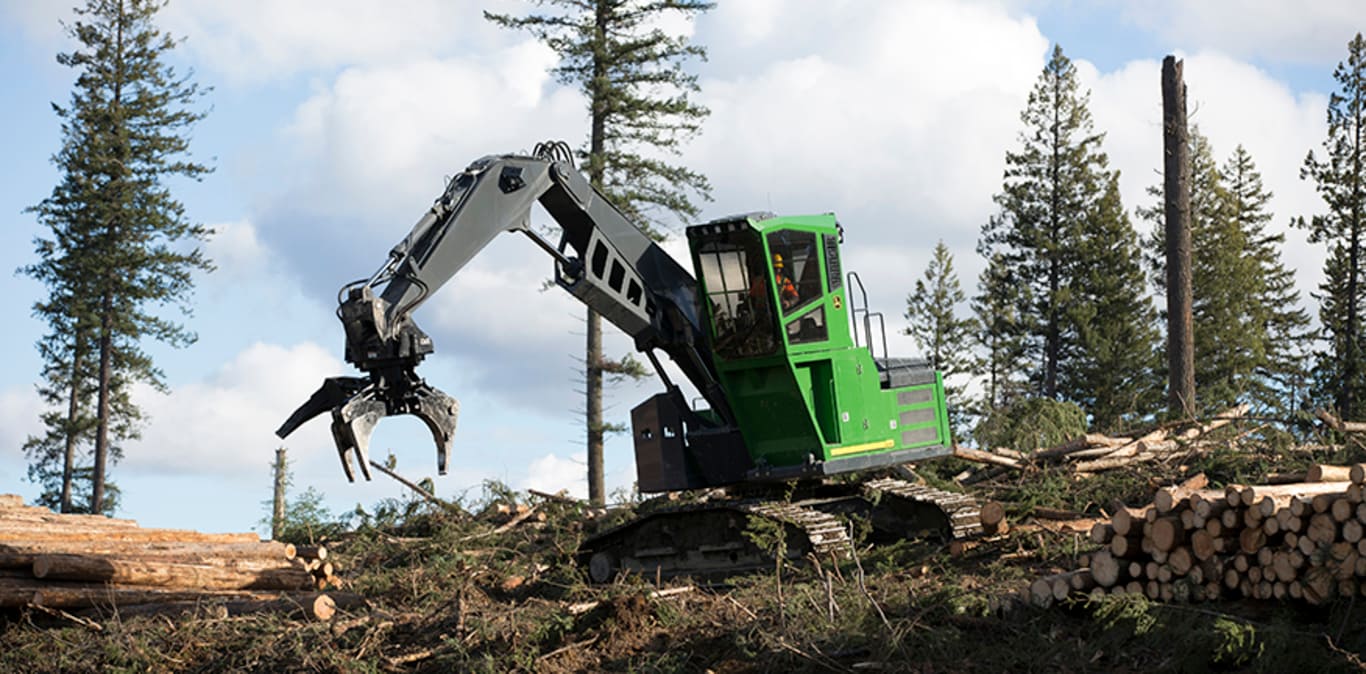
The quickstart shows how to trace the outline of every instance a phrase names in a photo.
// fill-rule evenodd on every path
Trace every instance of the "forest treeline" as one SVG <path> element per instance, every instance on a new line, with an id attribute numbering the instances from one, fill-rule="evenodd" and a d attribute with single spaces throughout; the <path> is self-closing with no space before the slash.
<path id="1" fill-rule="evenodd" d="M 1023 109 L 1017 146 L 1006 153 L 1003 184 L 994 197 L 996 211 L 982 226 L 976 250 L 986 263 L 970 298 L 958 278 L 949 249 L 941 242 L 907 300 L 907 331 L 946 374 L 956 432 L 989 444 L 1016 417 L 1052 408 L 1078 406 L 1094 431 L 1117 432 L 1167 417 L 1166 313 L 1154 299 L 1165 294 L 1166 249 L 1162 184 L 1148 188 L 1149 202 L 1130 209 L 1120 199 L 1117 170 L 1111 167 L 1104 149 L 1105 133 L 1094 126 L 1076 69 L 1060 47 L 1055 47 Z M 1329 98 L 1326 136 L 1320 148 L 1308 148 L 1299 173 L 1322 197 L 1319 213 L 1275 214 L 1255 157 L 1241 144 L 1221 156 L 1197 127 L 1189 130 L 1194 346 L 1197 414 L 1210 415 L 1244 402 L 1259 416 L 1285 421 L 1290 429 L 1321 407 L 1348 419 L 1366 419 L 1366 365 L 1362 363 L 1363 236 L 1366 225 L 1366 41 L 1359 32 L 1347 45 L 1348 56 L 1333 72 L 1338 89 Z M 1307 299 L 1296 289 L 1296 272 L 1281 259 L 1285 235 L 1277 220 L 1304 231 L 1323 252 L 1323 282 Z"/>

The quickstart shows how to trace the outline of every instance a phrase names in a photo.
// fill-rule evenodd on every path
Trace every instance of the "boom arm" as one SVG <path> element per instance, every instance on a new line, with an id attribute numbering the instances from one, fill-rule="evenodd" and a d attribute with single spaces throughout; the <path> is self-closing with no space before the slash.
<path id="1" fill-rule="evenodd" d="M 682 397 L 657 362 L 652 349 L 661 349 L 673 359 L 726 425 L 734 421 L 707 349 L 699 347 L 703 339 L 696 280 L 590 185 L 574 167 L 568 147 L 562 143 L 541 143 L 532 155 L 483 156 L 450 181 L 442 194 L 370 278 L 349 284 L 340 290 L 338 315 L 346 333 L 346 360 L 368 374 L 366 378 L 332 377 L 276 431 L 282 438 L 313 417 L 331 409 L 333 434 L 348 478 L 354 480 L 350 459 L 353 453 L 368 480 L 368 436 L 383 416 L 412 413 L 426 423 L 438 445 L 438 472 L 444 474 L 458 414 L 458 402 L 422 381 L 414 368 L 432 349 L 431 339 L 412 322 L 412 312 L 442 287 L 501 231 L 522 232 L 555 258 L 555 282 L 631 336 L 637 349 L 646 353 L 673 395 Z M 529 226 L 531 205 L 539 202 L 563 230 L 558 249 L 541 239 Z"/>

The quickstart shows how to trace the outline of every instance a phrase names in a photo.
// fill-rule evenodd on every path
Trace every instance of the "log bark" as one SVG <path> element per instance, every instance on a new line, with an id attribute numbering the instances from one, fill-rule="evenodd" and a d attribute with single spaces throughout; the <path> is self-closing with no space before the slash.
<path id="1" fill-rule="evenodd" d="M 1154 495 L 1153 504 L 1159 513 L 1165 514 L 1189 502 L 1192 496 L 1207 487 L 1208 481 L 1204 473 L 1201 473 L 1176 486 L 1159 489 Z"/>
<path id="2" fill-rule="evenodd" d="M 1191 173 L 1186 114 L 1186 89 L 1183 79 L 1183 63 L 1170 55 L 1163 60 L 1162 75 L 1166 264 L 1168 373 L 1168 409 L 1177 418 L 1194 417 L 1196 395 L 1194 372 L 1191 217 L 1190 189 Z"/>
<path id="3" fill-rule="evenodd" d="M 1132 455 L 1120 456 L 1110 456 L 1090 461 L 1080 462 L 1074 465 L 1074 470 L 1079 473 L 1092 473 L 1115 469 L 1149 461 L 1156 459 L 1158 455 L 1151 453 L 1137 453 Z"/>
<path id="4" fill-rule="evenodd" d="M 1317 483 L 1318 482 L 1345 482 L 1350 481 L 1351 470 L 1351 466 L 1340 466 L 1320 464 L 1315 464 L 1309 468 L 1306 472 L 1305 482 Z"/>
<path id="5" fill-rule="evenodd" d="M 33 565 L 33 577 L 40 579 L 98 583 L 103 582 L 132 586 L 172 587 L 186 589 L 223 590 L 305 590 L 313 585 L 313 576 L 303 569 L 284 566 L 288 562 L 281 562 L 282 568 L 250 569 L 237 569 L 205 565 L 193 565 L 155 561 L 72 555 L 40 555 L 35 558 Z"/>
<path id="6" fill-rule="evenodd" d="M 261 543 L 259 536 L 254 533 L 205 533 L 187 530 L 155 529 L 71 529 L 64 527 L 17 531 L 0 529 L 0 546 L 37 545 L 72 542 L 92 542 L 113 543 L 117 542 L 144 543 L 172 542 L 181 543 Z"/>
<path id="7" fill-rule="evenodd" d="M 966 447 L 956 446 L 952 449 L 955 457 L 979 463 L 983 463 L 1012 468 L 1019 468 L 1021 464 L 1017 460 L 997 455 L 992 453 Z"/>
<path id="8" fill-rule="evenodd" d="M 0 607 L 21 607 L 30 603 L 61 609 L 171 602 L 176 601 L 199 601 L 217 598 L 230 599 L 276 599 L 280 593 L 224 590 L 191 590 L 171 588 L 157 588 L 108 584 L 57 582 L 38 580 L 25 581 L 15 579 L 0 584 Z"/>
<path id="9" fill-rule="evenodd" d="M 0 542 L 0 554 L 20 556 L 25 555 L 31 557 L 25 564 L 32 564 L 32 556 L 40 554 L 71 554 L 110 555 L 143 558 L 195 558 L 214 559 L 218 558 L 286 560 L 290 558 L 288 552 L 294 546 L 276 542 L 232 543 L 114 541 L 82 539 L 78 540 L 26 542 Z"/>
<path id="10" fill-rule="evenodd" d="M 1260 485 L 1244 487 L 1241 493 L 1245 500 L 1244 505 L 1249 505 L 1255 503 L 1263 497 L 1284 495 L 1299 496 L 1315 496 L 1323 494 L 1341 494 L 1345 492 L 1350 483 L 1346 482 L 1308 482 L 1304 483 L 1275 485 Z"/>
<path id="11" fill-rule="evenodd" d="M 1323 409 L 1318 409 L 1315 413 L 1317 417 L 1323 421 L 1331 428 L 1341 433 L 1366 433 L 1366 422 L 1360 422 L 1342 421 L 1342 420 Z"/>

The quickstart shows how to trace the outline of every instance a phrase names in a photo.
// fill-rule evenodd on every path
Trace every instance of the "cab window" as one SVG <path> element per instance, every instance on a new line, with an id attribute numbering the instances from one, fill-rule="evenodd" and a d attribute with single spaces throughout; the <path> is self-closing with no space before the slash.
<path id="1" fill-rule="evenodd" d="M 788 322 L 786 326 L 786 332 L 789 343 L 793 345 L 824 341 L 828 338 L 825 317 L 824 306 L 818 306 L 805 314 Z"/>
<path id="2" fill-rule="evenodd" d="M 816 234 L 807 232 L 780 230 L 769 234 L 767 238 L 774 284 L 784 315 L 795 313 L 821 297 L 820 268 Z"/>
<path id="3" fill-rule="evenodd" d="M 723 358 L 731 360 L 772 354 L 778 346 L 771 288 L 768 283 L 765 255 L 757 235 L 740 232 L 723 234 L 716 238 L 702 242 L 697 249 L 698 261 L 711 318 L 715 352 Z"/>

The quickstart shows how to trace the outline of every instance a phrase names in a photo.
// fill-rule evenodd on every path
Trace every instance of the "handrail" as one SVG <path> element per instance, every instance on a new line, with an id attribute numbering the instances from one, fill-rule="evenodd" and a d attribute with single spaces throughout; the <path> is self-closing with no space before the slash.
<path id="1" fill-rule="evenodd" d="M 866 289 L 857 273 L 851 270 L 847 275 L 847 286 L 858 290 L 858 297 L 850 297 L 850 316 L 852 324 L 854 345 L 858 347 L 866 346 L 875 360 L 877 356 L 871 333 L 871 319 L 875 315 L 878 319 L 884 359 L 888 358 L 888 351 L 885 328 L 885 318 L 881 312 L 870 312 L 868 305 Z M 863 333 L 866 339 L 866 345 L 859 339 L 858 318 L 861 313 L 863 320 Z"/>

